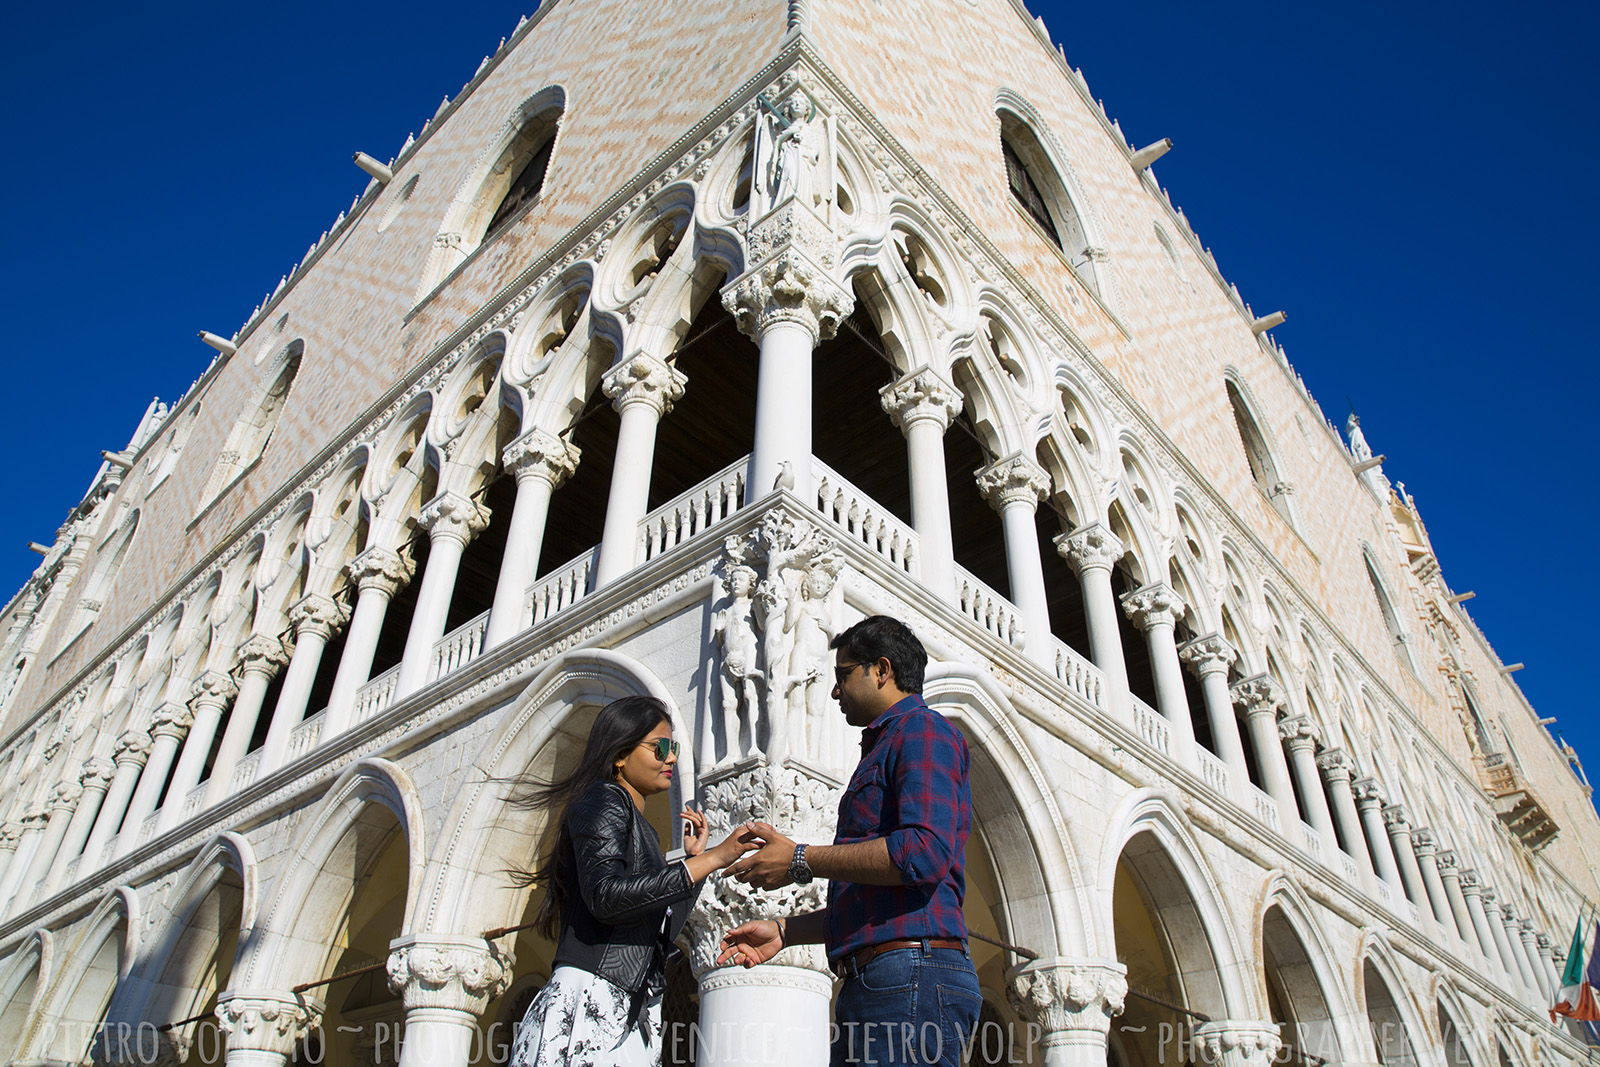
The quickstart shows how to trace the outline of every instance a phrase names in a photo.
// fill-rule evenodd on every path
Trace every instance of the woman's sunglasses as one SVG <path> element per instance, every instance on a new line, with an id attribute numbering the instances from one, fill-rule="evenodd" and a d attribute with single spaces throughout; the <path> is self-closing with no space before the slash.
<path id="1" fill-rule="evenodd" d="M 680 742 L 669 738 L 658 738 L 653 740 L 642 741 L 638 744 L 652 746 L 657 759 L 664 763 L 670 758 L 676 758 L 680 751 Z"/>

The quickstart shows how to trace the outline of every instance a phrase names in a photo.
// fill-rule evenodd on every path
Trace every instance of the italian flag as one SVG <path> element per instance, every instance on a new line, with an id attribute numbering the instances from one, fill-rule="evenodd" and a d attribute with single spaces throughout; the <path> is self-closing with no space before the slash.
<path id="1" fill-rule="evenodd" d="M 1561 980 L 1561 987 L 1550 1010 L 1551 1022 L 1555 1023 L 1557 1014 L 1571 1019 L 1590 1022 L 1600 1021 L 1600 1003 L 1597 1003 L 1595 990 L 1600 984 L 1600 952 L 1591 951 L 1587 968 L 1585 964 L 1583 940 L 1583 922 L 1580 914 Z M 1596 923 L 1595 948 L 1600 950 L 1600 923 Z"/>

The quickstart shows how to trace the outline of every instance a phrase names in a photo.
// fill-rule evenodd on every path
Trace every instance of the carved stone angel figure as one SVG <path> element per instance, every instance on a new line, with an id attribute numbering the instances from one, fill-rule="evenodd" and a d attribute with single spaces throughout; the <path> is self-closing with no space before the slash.
<path id="1" fill-rule="evenodd" d="M 772 170 L 769 186 L 773 191 L 773 203 L 790 196 L 809 207 L 817 207 L 826 198 L 819 186 L 819 176 L 827 151 L 827 134 L 822 122 L 816 116 L 816 107 L 804 93 L 796 92 L 781 105 L 778 121 L 779 129 L 774 138 Z"/>

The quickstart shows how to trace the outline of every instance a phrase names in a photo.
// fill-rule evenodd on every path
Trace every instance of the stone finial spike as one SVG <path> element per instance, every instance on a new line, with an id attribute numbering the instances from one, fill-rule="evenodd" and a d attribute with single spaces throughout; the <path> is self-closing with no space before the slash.
<path id="1" fill-rule="evenodd" d="M 447 94 L 442 98 L 441 102 L 436 111 L 433 118 L 437 119 L 449 106 L 451 101 Z"/>

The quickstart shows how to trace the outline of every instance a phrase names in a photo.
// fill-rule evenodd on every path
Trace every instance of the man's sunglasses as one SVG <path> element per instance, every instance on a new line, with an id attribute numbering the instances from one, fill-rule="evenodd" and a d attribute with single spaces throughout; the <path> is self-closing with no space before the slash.
<path id="1" fill-rule="evenodd" d="M 662 762 L 666 762 L 670 758 L 678 757 L 680 750 L 680 743 L 670 738 L 658 738 L 653 740 L 640 741 L 638 745 L 647 745 L 652 746 L 657 759 Z"/>

